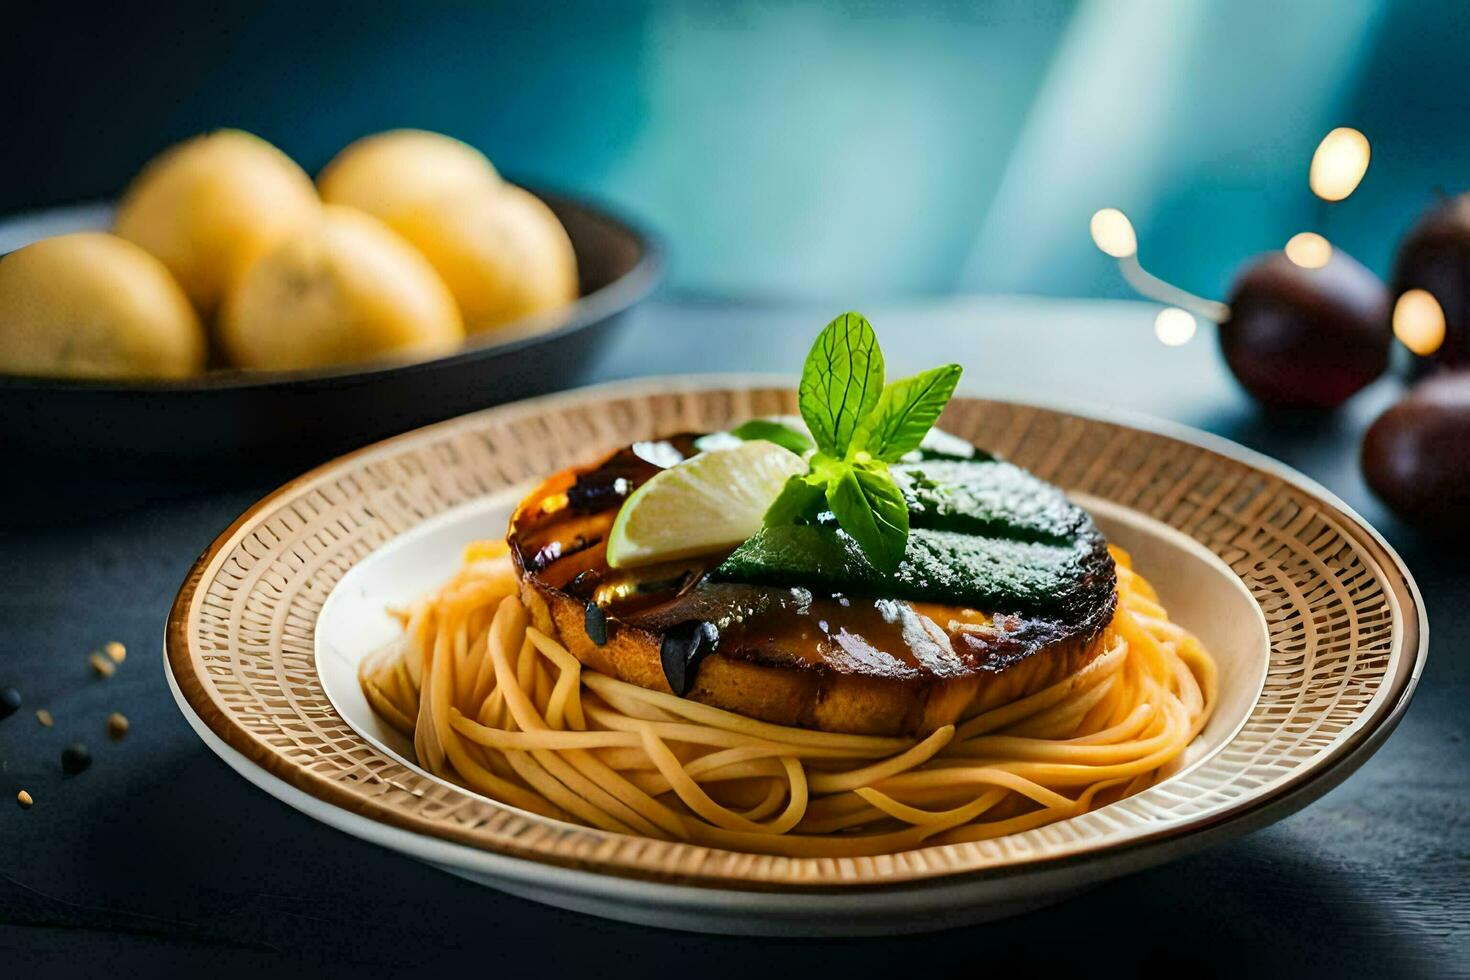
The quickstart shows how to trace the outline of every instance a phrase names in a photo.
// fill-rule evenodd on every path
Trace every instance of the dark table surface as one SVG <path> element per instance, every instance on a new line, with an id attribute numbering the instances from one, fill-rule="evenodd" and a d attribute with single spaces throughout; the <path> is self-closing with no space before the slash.
<path id="1" fill-rule="evenodd" d="M 953 358 L 965 364 L 968 391 L 1132 409 L 1210 430 L 1281 459 L 1329 487 L 1383 531 L 1419 579 L 1431 623 L 1432 654 L 1411 710 L 1387 745 L 1347 782 L 1304 811 L 1270 828 L 1192 858 L 1117 881 L 1055 907 L 1000 923 L 919 937 L 837 941 L 747 940 L 666 932 L 602 921 L 509 898 L 322 826 L 250 786 L 203 747 L 179 714 L 166 687 L 158 646 L 167 609 L 191 561 L 234 516 L 287 475 L 253 473 L 234 486 L 134 498 L 101 472 L 77 475 L 79 505 L 70 518 L 0 535 L 0 684 L 20 687 L 27 705 L 0 727 L 0 976 L 232 975 L 265 969 L 319 975 L 384 975 L 450 965 L 482 975 L 695 976 L 801 971 L 805 976 L 1038 974 L 1177 969 L 1200 975 L 1442 976 L 1470 972 L 1470 568 L 1462 548 L 1404 529 L 1370 497 L 1357 470 L 1356 447 L 1364 426 L 1398 395 L 1397 381 L 1383 380 L 1329 419 L 1271 418 L 1253 409 L 1225 375 L 1208 334 L 1181 348 L 1165 348 L 1151 337 L 1152 309 L 1142 304 L 959 299 L 870 310 L 895 376 Z M 698 370 L 792 371 L 832 310 L 663 303 L 641 309 L 603 365 L 596 380 Z M 112 638 L 126 643 L 130 656 L 109 681 L 93 676 L 86 654 Z M 58 759 L 64 744 L 86 741 L 96 761 L 83 775 L 63 778 Z M 104 719 L 115 710 L 132 720 L 126 740 L 109 742 Z M 32 714 L 40 706 L 52 711 L 56 726 L 43 729 Z M 29 811 L 11 802 L 22 787 L 37 799 Z"/>

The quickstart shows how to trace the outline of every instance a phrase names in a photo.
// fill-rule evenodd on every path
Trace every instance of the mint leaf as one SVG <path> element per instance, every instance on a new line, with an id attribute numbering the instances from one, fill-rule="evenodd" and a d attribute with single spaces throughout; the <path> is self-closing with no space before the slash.
<path id="1" fill-rule="evenodd" d="M 780 494 L 765 513 L 763 520 L 765 526 L 777 526 L 795 523 L 802 518 L 814 518 L 824 498 L 825 483 L 821 481 L 813 483 L 809 474 L 789 477 Z"/>
<path id="2" fill-rule="evenodd" d="M 790 427 L 774 421 L 759 419 L 755 419 L 746 422 L 731 431 L 732 435 L 744 441 L 763 440 L 773 443 L 801 456 L 812 447 L 812 442 L 802 433 Z"/>
<path id="3" fill-rule="evenodd" d="M 887 472 L 886 467 L 872 469 L 846 464 L 826 487 L 826 500 L 843 531 L 853 538 L 869 562 L 880 572 L 890 573 L 897 569 L 903 558 L 909 531 L 908 509 L 902 493 Z"/>
<path id="4" fill-rule="evenodd" d="M 763 517 L 766 528 L 816 519 L 823 499 L 847 537 L 875 569 L 887 574 L 897 569 L 904 558 L 909 530 L 909 511 L 904 495 L 887 466 L 920 445 L 953 393 L 961 373 L 959 365 L 946 365 L 884 387 L 884 360 L 871 324 L 859 314 L 849 312 L 833 320 L 819 335 L 804 364 L 798 395 L 799 410 L 816 443 L 807 474 L 791 478 Z M 809 448 L 799 434 L 777 422 L 753 421 L 733 433 L 743 439 L 763 438 L 799 453 Z"/>
<path id="5" fill-rule="evenodd" d="M 837 317 L 822 331 L 807 357 L 800 380 L 798 401 L 801 414 L 821 451 L 837 458 L 845 457 L 857 425 L 878 403 L 883 386 L 884 362 L 874 331 L 868 321 L 859 314 L 850 312 Z"/>
<path id="6" fill-rule="evenodd" d="M 863 418 L 854 435 L 849 448 L 849 456 L 864 451 L 880 461 L 895 462 L 906 453 L 918 448 L 950 399 L 963 370 L 958 364 L 949 364 L 891 383 L 884 388 L 874 410 Z"/>

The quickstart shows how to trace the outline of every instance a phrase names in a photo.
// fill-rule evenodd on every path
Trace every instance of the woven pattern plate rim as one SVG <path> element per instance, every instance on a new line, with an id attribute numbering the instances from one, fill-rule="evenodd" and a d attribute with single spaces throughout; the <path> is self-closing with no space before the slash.
<path id="1" fill-rule="evenodd" d="M 314 620 L 332 587 L 352 565 L 401 532 L 470 499 L 591 459 L 615 446 L 673 431 L 717 428 L 746 416 L 794 411 L 794 391 L 772 380 L 713 376 L 616 383 L 500 406 L 385 440 L 312 470 L 254 504 L 205 551 L 189 574 L 170 613 L 165 640 L 167 663 L 184 698 L 209 729 L 255 764 L 319 800 L 400 828 L 514 857 L 623 876 L 728 889 L 860 888 L 970 874 L 1003 873 L 1027 862 L 1066 860 L 1172 838 L 1262 810 L 1345 757 L 1404 708 L 1428 647 L 1422 600 L 1398 558 L 1363 521 L 1320 487 L 1234 445 L 1179 428 L 1172 433 L 1055 408 L 969 397 L 956 398 L 940 423 L 1062 486 L 1129 506 L 1200 541 L 1240 575 L 1267 615 L 1272 643 L 1266 687 L 1241 731 L 1203 765 L 1102 810 L 998 840 L 933 847 L 882 857 L 798 859 L 745 854 L 619 835 L 549 820 L 422 777 L 358 736 L 331 706 L 315 673 Z"/>

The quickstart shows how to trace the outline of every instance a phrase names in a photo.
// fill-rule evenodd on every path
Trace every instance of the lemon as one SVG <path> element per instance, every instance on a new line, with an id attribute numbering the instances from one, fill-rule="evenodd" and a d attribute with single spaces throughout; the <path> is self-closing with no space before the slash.
<path id="1" fill-rule="evenodd" d="M 507 184 L 496 190 L 463 196 L 435 198 L 396 216 L 391 225 L 421 251 L 448 285 L 462 311 L 466 331 L 471 334 L 494 329 L 528 316 L 552 311 L 573 302 L 578 296 L 577 260 L 569 236 L 551 209 L 527 190 Z"/>
<path id="2" fill-rule="evenodd" d="M 311 179 L 289 157 L 264 140 L 242 131 L 222 130 L 182 142 L 154 159 L 133 181 L 119 206 L 114 231 L 153 254 L 171 271 L 202 316 L 212 316 L 228 290 L 257 258 L 317 218 L 320 205 Z"/>
<path id="3" fill-rule="evenodd" d="M 326 204 L 316 223 L 294 234 L 258 260 L 227 295 L 218 324 L 221 345 L 235 366 L 259 370 L 301 370 L 382 358 L 439 355 L 455 349 L 465 337 L 459 313 L 450 292 L 427 261 L 413 247 L 376 218 L 350 208 Z"/>
<path id="4" fill-rule="evenodd" d="M 406 129 L 378 133 L 358 140 L 340 152 L 318 176 L 318 188 L 325 203 L 347 205 L 369 213 L 393 226 L 398 216 L 423 202 L 444 197 L 460 199 L 485 191 L 497 191 L 502 183 L 492 163 L 478 150 L 446 135 L 418 130 Z"/>
<path id="5" fill-rule="evenodd" d="M 13 252 L 0 261 L 0 372 L 26 375 L 83 378 L 180 378 L 200 373 L 205 365 L 206 343 L 204 330 L 188 299 L 163 264 L 135 244 L 103 232 L 79 232 L 41 240 Z"/>
<path id="6" fill-rule="evenodd" d="M 761 528 L 763 516 L 791 476 L 806 472 L 807 466 L 802 457 L 767 441 L 750 441 L 735 447 L 704 452 L 662 471 L 638 488 L 621 507 L 608 539 L 607 560 L 611 567 L 627 568 L 711 553 L 738 545 Z"/>

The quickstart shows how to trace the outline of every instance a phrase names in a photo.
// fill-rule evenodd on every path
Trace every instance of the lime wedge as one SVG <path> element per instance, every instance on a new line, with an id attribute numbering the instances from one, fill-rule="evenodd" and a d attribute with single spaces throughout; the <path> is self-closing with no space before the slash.
<path id="1" fill-rule="evenodd" d="M 789 477 L 807 471 L 803 458 L 772 443 L 758 440 L 723 449 L 706 451 L 658 473 L 636 490 L 621 507 L 611 530 L 607 552 L 609 566 L 627 568 L 701 555 L 735 547 L 760 529 L 765 512 L 780 493 Z"/>

